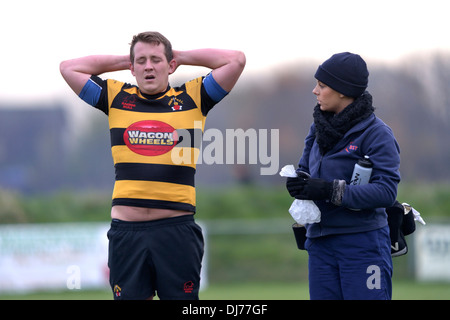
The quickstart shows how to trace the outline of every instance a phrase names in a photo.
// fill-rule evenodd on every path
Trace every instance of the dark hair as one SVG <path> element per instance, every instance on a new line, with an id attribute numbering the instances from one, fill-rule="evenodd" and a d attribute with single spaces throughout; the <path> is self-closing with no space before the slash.
<path id="1" fill-rule="evenodd" d="M 135 45 L 139 42 L 159 44 L 163 44 L 165 49 L 165 55 L 169 63 L 173 59 L 173 55 L 172 46 L 168 39 L 158 32 L 142 32 L 137 35 L 133 36 L 130 48 L 130 60 L 133 65 L 134 61 L 134 57 L 135 59 L 134 50 Z"/>

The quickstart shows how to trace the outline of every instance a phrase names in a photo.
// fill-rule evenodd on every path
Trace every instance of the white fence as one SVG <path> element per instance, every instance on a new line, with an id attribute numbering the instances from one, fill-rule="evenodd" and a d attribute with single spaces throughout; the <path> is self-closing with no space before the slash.
<path id="1" fill-rule="evenodd" d="M 35 290 L 95 288 L 104 287 L 108 284 L 107 249 L 108 245 L 106 235 L 109 225 L 102 223 L 79 223 L 75 224 L 42 224 L 20 225 L 6 225 L 0 226 L 0 292 L 6 293 Z"/>
<path id="2" fill-rule="evenodd" d="M 429 281 L 434 281 L 441 280 L 450 281 L 450 225 L 446 224 L 431 224 L 429 223 L 425 226 L 419 226 L 414 234 L 415 246 L 414 252 L 416 277 L 418 280 Z"/>

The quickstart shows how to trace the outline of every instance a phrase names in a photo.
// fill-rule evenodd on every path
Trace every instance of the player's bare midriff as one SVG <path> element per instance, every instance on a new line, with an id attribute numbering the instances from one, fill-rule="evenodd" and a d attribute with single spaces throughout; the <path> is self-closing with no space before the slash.
<path id="1" fill-rule="evenodd" d="M 147 208 L 117 205 L 112 207 L 111 214 L 111 219 L 117 219 L 125 221 L 149 221 L 175 217 L 187 215 L 192 215 L 195 213 L 188 211 L 184 211 L 164 209 L 151 208 Z"/>

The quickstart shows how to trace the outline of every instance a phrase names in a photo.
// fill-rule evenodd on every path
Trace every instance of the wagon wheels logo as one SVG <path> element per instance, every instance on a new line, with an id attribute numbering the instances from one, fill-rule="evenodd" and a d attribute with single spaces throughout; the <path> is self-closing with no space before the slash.
<path id="1" fill-rule="evenodd" d="M 144 156 L 156 156 L 164 154 L 172 150 L 179 140 L 178 134 L 174 128 L 168 124 L 160 121 L 152 120 L 144 120 L 131 124 L 125 131 L 123 137 L 125 143 L 131 151 Z"/>

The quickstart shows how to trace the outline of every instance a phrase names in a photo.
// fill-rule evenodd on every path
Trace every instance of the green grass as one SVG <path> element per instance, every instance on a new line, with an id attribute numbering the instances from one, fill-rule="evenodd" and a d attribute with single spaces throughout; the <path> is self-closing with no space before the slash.
<path id="1" fill-rule="evenodd" d="M 393 282 L 393 300 L 450 300 L 450 283 L 426 283 L 406 281 L 402 281 L 398 282 Z"/>
<path id="2" fill-rule="evenodd" d="M 252 283 L 234 283 L 212 284 L 200 293 L 200 300 L 309 300 L 308 285 L 306 281 L 293 281 L 289 283 L 256 282 Z M 422 283 L 411 281 L 394 281 L 393 288 L 393 300 L 450 300 L 450 283 Z M 20 295 L 0 295 L 0 300 L 112 300 L 112 295 L 109 290 L 99 290 L 95 291 L 85 290 L 67 290 L 60 292 L 39 292 Z"/>

